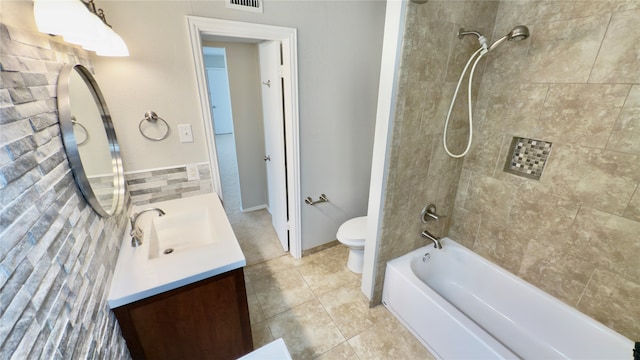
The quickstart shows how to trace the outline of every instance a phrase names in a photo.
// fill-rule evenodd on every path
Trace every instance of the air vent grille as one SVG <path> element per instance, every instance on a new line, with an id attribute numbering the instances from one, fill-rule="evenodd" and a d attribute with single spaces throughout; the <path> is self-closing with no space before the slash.
<path id="1" fill-rule="evenodd" d="M 263 0 L 227 0 L 226 3 L 227 8 L 231 8 L 233 9 L 253 12 L 257 12 L 262 13 L 263 11 Z"/>

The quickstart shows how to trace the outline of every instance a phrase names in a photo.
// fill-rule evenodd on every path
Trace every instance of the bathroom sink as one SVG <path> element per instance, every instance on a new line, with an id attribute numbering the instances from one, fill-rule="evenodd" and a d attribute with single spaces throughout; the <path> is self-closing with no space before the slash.
<path id="1" fill-rule="evenodd" d="M 139 213 L 148 208 L 161 208 L 166 214 L 160 217 L 154 212 L 149 212 L 140 216 L 137 225 L 143 231 L 142 244 L 137 247 L 132 247 L 128 228 L 123 238 L 107 301 L 111 308 L 118 307 L 215 276 L 245 266 L 246 261 L 220 201 L 215 193 L 165 201 L 142 206 L 134 206 L 129 214 Z"/>
<path id="2" fill-rule="evenodd" d="M 213 221 L 209 210 L 205 208 L 204 210 L 197 212 L 182 212 L 175 214 L 168 214 L 164 216 L 153 218 L 151 226 L 151 231 L 149 239 L 149 259 L 154 259 L 163 256 L 173 255 L 215 243 L 215 238 L 211 228 Z"/>

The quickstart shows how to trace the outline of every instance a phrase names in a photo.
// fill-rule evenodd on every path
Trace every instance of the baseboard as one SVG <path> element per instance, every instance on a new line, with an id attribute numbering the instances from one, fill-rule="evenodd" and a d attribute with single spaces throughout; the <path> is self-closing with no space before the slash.
<path id="1" fill-rule="evenodd" d="M 254 207 L 248 208 L 247 209 L 240 207 L 241 212 L 245 213 L 247 212 L 258 211 L 256 210 L 266 209 L 268 205 L 264 204 L 263 205 L 259 205 Z"/>

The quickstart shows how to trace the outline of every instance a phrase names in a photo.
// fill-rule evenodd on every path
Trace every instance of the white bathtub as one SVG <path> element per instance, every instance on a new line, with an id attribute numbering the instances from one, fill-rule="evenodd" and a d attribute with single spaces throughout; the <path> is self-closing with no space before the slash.
<path id="1" fill-rule="evenodd" d="M 450 239 L 445 237 L 442 249 L 435 249 L 431 244 L 388 262 L 383 293 L 383 303 L 437 358 L 444 359 L 618 359 L 633 359 L 633 345 L 632 341 L 572 308 L 505 270 L 481 257 Z M 423 262 L 426 253 L 429 260 Z"/>

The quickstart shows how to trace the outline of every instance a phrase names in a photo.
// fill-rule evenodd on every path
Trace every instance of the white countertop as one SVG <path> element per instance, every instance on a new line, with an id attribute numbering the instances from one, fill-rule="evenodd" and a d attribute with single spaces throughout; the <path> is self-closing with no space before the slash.
<path id="1" fill-rule="evenodd" d="M 282 338 L 279 338 L 264 346 L 238 359 L 239 360 L 290 360 L 292 359 L 288 350 Z"/>
<path id="2" fill-rule="evenodd" d="M 132 247 L 129 226 L 123 239 L 108 298 L 108 304 L 112 309 L 130 303 L 245 266 L 246 261 L 244 256 L 219 199 L 215 193 L 208 194 L 132 207 L 131 214 L 150 208 L 157 207 L 165 211 L 167 217 L 181 212 L 208 211 L 212 220 L 210 225 L 213 241 L 200 247 L 178 251 L 154 258 L 150 257 L 151 220 L 159 215 L 155 212 L 144 213 L 138 220 L 138 225 L 144 231 L 143 244 L 137 247 Z"/>

